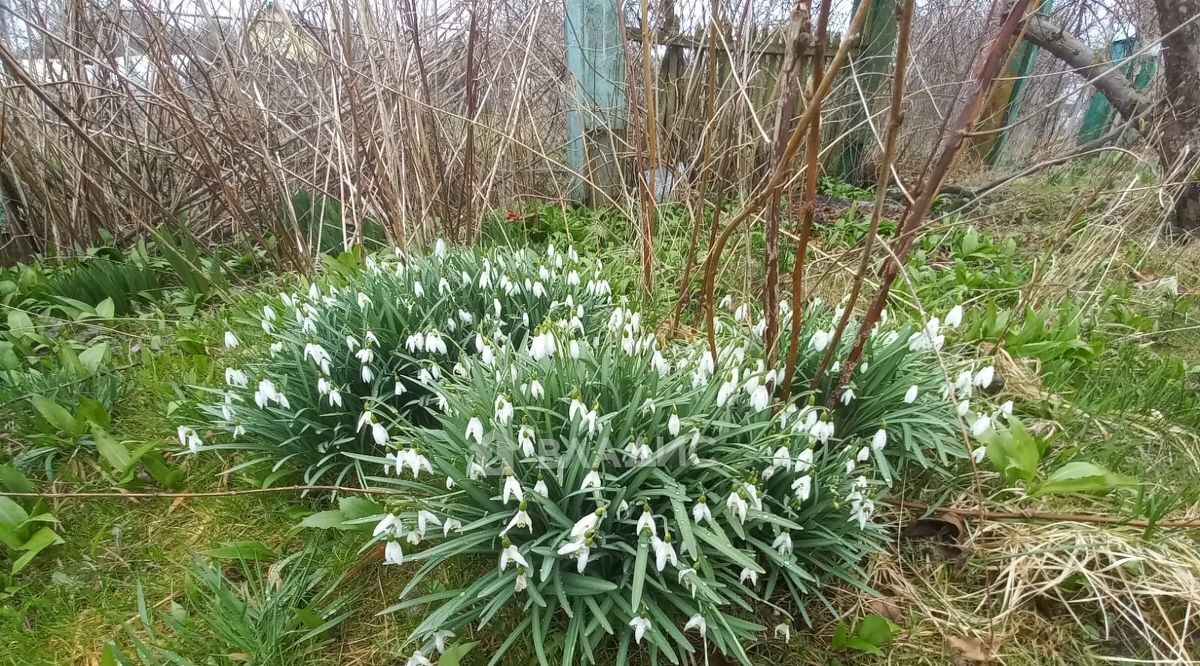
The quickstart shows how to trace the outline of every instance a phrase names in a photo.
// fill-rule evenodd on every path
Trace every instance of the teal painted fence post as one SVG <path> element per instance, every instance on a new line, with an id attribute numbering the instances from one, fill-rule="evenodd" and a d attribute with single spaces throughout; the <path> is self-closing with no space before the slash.
<path id="1" fill-rule="evenodd" d="M 567 128 L 567 163 L 573 172 L 569 197 L 575 202 L 599 200 L 592 188 L 605 189 L 614 186 L 618 178 L 615 137 L 624 130 L 626 109 L 626 60 L 619 11 L 615 0 L 566 0 L 565 39 L 568 65 L 574 80 L 568 83 L 566 98 Z"/>
<path id="2" fill-rule="evenodd" d="M 1016 63 L 1011 69 L 1016 76 L 1002 123 L 1002 127 L 1008 127 L 1014 124 L 1018 117 L 1020 105 L 1020 98 L 1036 63 L 1039 48 L 1030 41 L 1023 40 L 1014 56 Z M 996 165 L 1009 132 L 1005 130 L 998 134 L 986 158 L 986 162 L 989 167 Z M 1043 0 L 1038 10 L 1039 15 L 1048 16 L 1053 8 L 1054 0 Z"/>
<path id="3" fill-rule="evenodd" d="M 1111 123 L 1112 109 L 1106 95 L 1096 90 L 1092 95 L 1077 137 L 1077 144 L 1082 145 L 1097 139 L 1110 129 Z M 1133 77 L 1134 59 L 1129 58 L 1137 50 L 1137 37 L 1130 37 L 1113 41 L 1110 48 L 1110 56 L 1113 62 L 1126 61 L 1121 68 L 1122 72 L 1126 77 L 1133 78 L 1136 86 L 1137 77 Z M 1153 57 L 1151 57 L 1150 69 L 1143 82 L 1143 87 L 1149 83 L 1154 71 Z M 1138 75 L 1143 75 L 1139 70 Z M 1143 63 L 1143 69 L 1147 66 Z"/>

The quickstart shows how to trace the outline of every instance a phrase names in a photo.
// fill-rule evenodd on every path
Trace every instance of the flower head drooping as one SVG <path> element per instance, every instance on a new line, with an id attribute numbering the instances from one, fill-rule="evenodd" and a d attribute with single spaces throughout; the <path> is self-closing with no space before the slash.
<path id="1" fill-rule="evenodd" d="M 652 535 L 656 535 L 656 525 L 648 505 L 644 505 L 642 514 L 638 518 L 635 532 L 640 535 L 647 532 Z"/>
<path id="2" fill-rule="evenodd" d="M 648 617 L 642 616 L 637 616 L 630 620 L 629 625 L 634 631 L 635 643 L 639 644 L 647 632 L 652 629 L 652 624 Z"/>
<path id="3" fill-rule="evenodd" d="M 877 451 L 882 451 L 885 447 L 887 443 L 887 431 L 881 426 L 872 437 L 871 444 L 871 448 Z"/>
<path id="4" fill-rule="evenodd" d="M 707 496 L 701 495 L 698 502 L 694 505 L 692 510 L 693 520 L 698 526 L 706 520 L 711 523 L 713 519 L 711 512 L 707 504 Z"/>
<path id="5" fill-rule="evenodd" d="M 390 538 L 387 542 L 385 546 L 384 556 L 385 564 L 393 564 L 398 565 L 403 564 L 403 551 L 400 542 L 394 538 Z"/>
<path id="6" fill-rule="evenodd" d="M 495 415 L 495 420 L 501 425 L 507 426 L 511 421 L 514 411 L 513 405 L 502 395 L 496 398 L 494 403 Z"/>
<path id="7" fill-rule="evenodd" d="M 522 499 L 519 504 L 518 510 L 514 516 L 507 525 L 501 532 L 502 536 L 506 534 L 515 527 L 522 529 L 528 529 L 532 535 L 532 521 L 527 511 L 527 505 L 526 501 Z"/>
<path id="8" fill-rule="evenodd" d="M 731 492 L 727 499 L 726 504 L 727 509 L 738 519 L 739 523 L 744 523 L 746 518 L 747 512 L 749 507 L 746 501 L 737 491 Z"/>
<path id="9" fill-rule="evenodd" d="M 658 572 L 662 572 L 669 562 L 672 566 L 678 567 L 678 558 L 674 547 L 671 543 L 671 536 L 670 532 L 664 530 L 664 539 L 657 536 L 651 536 L 651 545 L 655 555 L 655 567 Z"/>
<path id="10" fill-rule="evenodd" d="M 547 498 L 549 497 L 548 488 L 540 472 L 538 478 L 533 488 L 533 492 Z"/>
<path id="11" fill-rule="evenodd" d="M 592 488 L 600 488 L 602 484 L 601 478 L 597 467 L 593 467 L 591 471 L 586 475 L 581 484 L 581 490 Z"/>
<path id="12" fill-rule="evenodd" d="M 775 539 L 772 544 L 772 547 L 776 549 L 782 556 L 790 556 L 793 552 L 793 542 L 789 532 L 783 530 Z"/>
<path id="13" fill-rule="evenodd" d="M 684 632 L 694 629 L 698 631 L 703 639 L 706 638 L 706 622 L 704 617 L 698 614 L 697 614 L 690 617 L 684 627 Z"/>
<path id="14" fill-rule="evenodd" d="M 759 573 L 748 568 L 743 568 L 739 575 L 739 582 L 742 583 L 749 579 L 751 587 L 756 587 Z"/>
<path id="15" fill-rule="evenodd" d="M 987 389 L 992 383 L 994 376 L 994 366 L 986 366 L 979 371 L 974 377 L 974 384 L 983 389 Z"/>
<path id="16" fill-rule="evenodd" d="M 529 564 L 514 544 L 505 536 L 502 541 L 502 550 L 499 559 L 499 567 L 501 571 L 505 570 L 510 562 L 529 568 Z"/>
<path id="17" fill-rule="evenodd" d="M 225 347 L 229 349 L 233 349 L 238 347 L 239 343 L 238 339 L 232 331 L 227 330 L 224 334 L 224 341 Z"/>
<path id="18" fill-rule="evenodd" d="M 853 401 L 855 397 L 855 393 L 852 388 L 847 387 L 843 392 L 841 396 L 840 400 L 843 405 L 849 405 Z"/>
<path id="19" fill-rule="evenodd" d="M 668 421 L 668 430 L 672 437 L 678 436 L 681 428 L 681 422 L 677 411 L 673 411 Z"/>
<path id="20" fill-rule="evenodd" d="M 914 384 L 907 390 L 904 396 L 904 402 L 907 404 L 911 404 L 916 401 L 918 396 L 919 390 L 918 386 Z"/>
<path id="21" fill-rule="evenodd" d="M 189 449 L 192 453 L 196 453 L 203 445 L 203 442 L 195 430 L 186 426 L 178 426 L 177 433 L 181 445 Z"/>
<path id="22" fill-rule="evenodd" d="M 466 429 L 465 436 L 468 439 L 474 439 L 477 444 L 482 445 L 483 433 L 483 428 L 481 420 L 477 416 L 472 416 L 469 421 Z"/>
<path id="23" fill-rule="evenodd" d="M 518 431 L 517 437 L 518 443 L 523 455 L 527 457 L 534 456 L 536 452 L 535 445 L 535 431 L 530 425 L 521 425 Z"/>
<path id="24" fill-rule="evenodd" d="M 944 321 L 944 325 L 949 328 L 955 328 L 961 324 L 963 315 L 963 309 L 961 305 L 955 305 L 947 314 Z"/>

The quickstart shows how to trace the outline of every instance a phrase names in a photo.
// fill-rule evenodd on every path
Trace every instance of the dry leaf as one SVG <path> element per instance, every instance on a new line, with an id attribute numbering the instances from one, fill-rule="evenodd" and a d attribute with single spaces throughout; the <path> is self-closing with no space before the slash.
<path id="1" fill-rule="evenodd" d="M 991 651 L 981 639 L 974 637 L 959 637 L 955 636 L 948 639 L 949 646 L 954 654 L 955 663 L 986 663 L 992 659 Z"/>

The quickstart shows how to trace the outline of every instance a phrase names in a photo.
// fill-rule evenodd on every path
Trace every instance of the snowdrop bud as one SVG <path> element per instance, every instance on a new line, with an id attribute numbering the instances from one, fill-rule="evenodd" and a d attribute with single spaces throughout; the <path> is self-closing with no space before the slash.
<path id="1" fill-rule="evenodd" d="M 963 309 L 961 305 L 955 305 L 946 316 L 944 323 L 946 327 L 953 328 L 961 324 L 963 315 Z"/>
<path id="2" fill-rule="evenodd" d="M 232 331 L 227 330 L 224 334 L 224 343 L 226 348 L 231 349 L 238 347 L 239 343 L 237 338 Z"/>
<path id="3" fill-rule="evenodd" d="M 907 390 L 904 396 L 904 402 L 908 404 L 912 404 L 917 399 L 919 392 L 918 386 L 914 384 Z"/>

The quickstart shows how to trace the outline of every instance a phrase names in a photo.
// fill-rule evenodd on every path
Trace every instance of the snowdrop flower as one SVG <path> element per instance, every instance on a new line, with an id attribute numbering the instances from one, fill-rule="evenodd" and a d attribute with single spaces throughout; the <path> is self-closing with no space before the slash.
<path id="1" fill-rule="evenodd" d="M 424 336 L 419 333 L 415 333 L 410 335 L 406 338 L 405 345 L 406 349 L 410 352 L 422 351 L 424 348 Z"/>
<path id="2" fill-rule="evenodd" d="M 845 474 L 849 475 L 849 474 L 853 473 L 856 468 L 856 463 L 854 459 L 848 459 L 845 464 Z"/>
<path id="3" fill-rule="evenodd" d="M 770 398 L 768 388 L 764 385 L 759 385 L 754 390 L 750 398 L 751 407 L 756 411 L 764 411 L 769 405 Z"/>
<path id="4" fill-rule="evenodd" d="M 435 649 L 440 653 L 444 653 L 447 639 L 455 637 L 456 634 L 452 631 L 446 630 L 439 630 L 432 635 L 435 642 Z"/>
<path id="5" fill-rule="evenodd" d="M 958 375 L 954 384 L 954 392 L 964 398 L 968 398 L 972 395 L 973 379 L 973 373 L 969 370 L 963 370 Z"/>
<path id="6" fill-rule="evenodd" d="M 371 304 L 371 300 L 367 294 L 360 292 L 356 296 L 357 305 L 361 310 L 365 311 Z"/>
<path id="7" fill-rule="evenodd" d="M 403 554 L 402 547 L 399 541 L 392 539 L 387 542 L 385 547 L 384 556 L 385 564 L 392 564 L 399 565 L 403 564 Z"/>
<path id="8" fill-rule="evenodd" d="M 857 462 L 866 462 L 871 457 L 870 448 L 866 446 L 862 446 L 859 450 L 856 457 Z"/>
<path id="9" fill-rule="evenodd" d="M 578 341 L 573 339 L 569 341 L 568 348 L 570 356 L 574 359 L 580 358 L 581 354 L 581 347 Z"/>
<path id="10" fill-rule="evenodd" d="M 502 425 L 508 425 L 512 418 L 514 411 L 513 405 L 502 395 L 496 398 L 494 402 L 495 414 L 495 420 Z"/>
<path id="11" fill-rule="evenodd" d="M 673 411 L 668 421 L 668 430 L 672 437 L 678 436 L 681 428 L 681 422 L 677 412 Z"/>
<path id="12" fill-rule="evenodd" d="M 971 452 L 972 457 L 975 463 L 982 463 L 982 462 L 986 456 L 986 446 L 975 447 Z"/>
<path id="13" fill-rule="evenodd" d="M 425 334 L 424 339 L 425 349 L 431 353 L 446 355 L 448 351 L 447 345 L 438 331 L 432 331 Z"/>
<path id="14" fill-rule="evenodd" d="M 592 541 L 590 536 L 581 536 L 565 544 L 558 549 L 557 554 L 561 556 L 572 556 L 576 558 L 577 562 L 577 572 L 581 574 L 583 573 L 589 560 L 591 545 Z"/>
<path id="15" fill-rule="evenodd" d="M 246 388 L 248 384 L 248 379 L 244 372 L 238 369 L 232 368 L 226 368 L 225 373 L 225 380 L 227 384 L 236 388 Z"/>
<path id="16" fill-rule="evenodd" d="M 373 530 L 372 537 L 377 537 L 384 535 L 400 536 L 403 532 L 403 527 L 401 521 L 393 514 L 389 513 L 382 518 Z"/>
<path id="17" fill-rule="evenodd" d="M 511 498 L 515 498 L 520 502 L 524 500 L 524 493 L 519 481 L 512 474 L 511 470 L 507 470 L 507 473 L 503 483 L 502 494 L 502 500 L 504 504 L 508 504 Z"/>
<path id="18" fill-rule="evenodd" d="M 425 294 L 423 286 L 419 281 L 413 282 L 413 293 L 416 298 L 423 298 Z"/>
<path id="19" fill-rule="evenodd" d="M 962 400 L 957 404 L 956 408 L 956 412 L 959 417 L 965 416 L 970 410 L 970 400 Z"/>
<path id="20" fill-rule="evenodd" d="M 328 399 L 331 406 L 343 407 L 343 400 L 342 395 L 337 388 L 331 387 L 328 393 Z"/>
<path id="21" fill-rule="evenodd" d="M 674 547 L 670 542 L 670 532 L 665 532 L 663 540 L 656 536 L 651 536 L 651 545 L 655 555 L 655 567 L 658 572 L 662 572 L 668 562 L 673 566 L 678 567 L 678 559 Z"/>
<path id="22" fill-rule="evenodd" d="M 529 392 L 532 398 L 539 400 L 543 399 L 545 394 L 543 386 L 538 379 L 534 378 L 529 382 Z"/>
<path id="23" fill-rule="evenodd" d="M 706 638 L 706 622 L 703 616 L 697 614 L 690 617 L 684 627 L 684 632 L 695 629 L 700 633 L 702 639 Z"/>
<path id="24" fill-rule="evenodd" d="M 371 422 L 371 432 L 374 443 L 381 446 L 387 443 L 389 436 L 385 427 L 381 424 L 377 422 Z"/>
<path id="25" fill-rule="evenodd" d="M 447 247 L 446 243 L 442 238 L 438 238 L 435 242 L 435 255 L 440 259 L 445 258 L 447 251 Z M 439 652 L 441 651 L 439 648 Z"/>
<path id="26" fill-rule="evenodd" d="M 269 348 L 270 356 L 273 358 L 282 351 L 284 346 L 282 342 L 277 341 L 271 344 Z"/>
<path id="27" fill-rule="evenodd" d="M 441 526 L 441 522 L 434 513 L 425 510 L 419 510 L 417 517 L 417 531 L 423 539 L 427 526 L 430 524 Z"/>
<path id="28" fill-rule="evenodd" d="M 743 568 L 739 575 L 739 582 L 742 583 L 749 579 L 751 587 L 756 587 L 758 579 L 758 572 L 752 570 L 748 568 Z"/>
<path id="29" fill-rule="evenodd" d="M 431 464 L 428 459 L 413 448 L 407 448 L 396 453 L 396 470 L 398 475 L 401 474 L 406 465 L 411 468 L 414 478 L 418 478 L 420 470 L 423 469 L 432 474 L 433 472 Z"/>
<path id="30" fill-rule="evenodd" d="M 636 533 L 640 535 L 644 532 L 648 530 L 651 535 L 656 535 L 656 525 L 648 506 L 644 506 L 643 510 L 637 522 L 636 529 Z"/>
<path id="31" fill-rule="evenodd" d="M 824 351 L 828 346 L 832 340 L 832 336 L 828 331 L 821 330 L 814 333 L 810 339 L 809 346 L 814 351 L 819 353 Z"/>
<path id="32" fill-rule="evenodd" d="M 586 475 L 581 484 L 581 491 L 590 488 L 600 488 L 602 484 L 600 476 L 597 468 L 593 467 L 593 469 Z"/>
<path id="33" fill-rule="evenodd" d="M 904 396 L 904 402 L 907 404 L 912 404 L 917 399 L 919 392 L 918 386 L 914 384 L 907 390 Z"/>
<path id="34" fill-rule="evenodd" d="M 944 326 L 951 328 L 957 327 L 961 324 L 963 315 L 963 309 L 961 305 L 955 305 L 946 316 L 944 322 Z"/>
<path id="35" fill-rule="evenodd" d="M 586 426 L 589 435 L 595 435 L 597 428 L 598 418 L 598 414 L 595 408 L 594 408 L 582 414 L 580 425 L 581 425 L 581 428 Z"/>
<path id="36" fill-rule="evenodd" d="M 465 439 L 475 439 L 477 444 L 482 445 L 483 431 L 482 421 L 477 416 L 472 416 L 469 421 L 465 433 Z"/>
<path id="37" fill-rule="evenodd" d="M 548 489 L 547 485 L 539 473 L 539 477 L 533 488 L 533 492 L 548 498 Z"/>
<path id="38" fill-rule="evenodd" d="M 361 379 L 364 384 L 370 384 L 374 378 L 374 374 L 370 366 L 363 364 L 360 370 L 360 375 Z"/>
<path id="39" fill-rule="evenodd" d="M 178 426 L 177 433 L 181 446 L 185 446 L 193 453 L 197 452 L 199 448 L 203 446 L 203 442 L 195 430 L 185 426 Z"/>
<path id="40" fill-rule="evenodd" d="M 782 635 L 786 643 L 790 643 L 791 629 L 790 625 L 786 623 L 782 623 L 774 626 L 774 635 L 777 639 Z"/>
<path id="41" fill-rule="evenodd" d="M 793 554 L 793 543 L 789 532 L 783 531 L 775 538 L 771 546 L 776 549 L 780 555 L 789 556 Z"/>
<path id="42" fill-rule="evenodd" d="M 535 438 L 535 432 L 531 426 L 523 425 L 519 428 L 517 436 L 518 444 L 524 456 L 532 456 L 536 453 L 534 444 Z"/>
<path id="43" fill-rule="evenodd" d="M 226 348 L 231 349 L 238 347 L 239 343 L 237 338 L 232 331 L 227 330 L 224 334 L 224 343 Z"/>
<path id="44" fill-rule="evenodd" d="M 972 424 L 970 429 L 971 435 L 977 438 L 981 436 L 991 428 L 991 418 L 984 414 L 980 414 Z"/>
<path id="45" fill-rule="evenodd" d="M 1013 400 L 1007 400 L 997 409 L 997 414 L 1002 414 L 1007 417 L 1011 417 L 1013 413 Z"/>
<path id="46" fill-rule="evenodd" d="M 873 436 L 871 442 L 871 448 L 877 451 L 883 450 L 887 443 L 887 431 L 883 428 L 879 428 Z"/>
<path id="47" fill-rule="evenodd" d="M 740 496 L 737 492 L 731 492 L 726 502 L 726 507 L 734 516 L 738 518 L 739 523 L 744 523 L 746 518 L 747 512 L 749 507 L 745 499 Z"/>
<path id="48" fill-rule="evenodd" d="M 639 616 L 631 619 L 629 625 L 634 631 L 635 643 L 640 644 L 646 632 L 648 632 L 652 627 L 651 621 L 645 617 Z"/>
<path id="49" fill-rule="evenodd" d="M 812 468 L 813 454 L 813 449 L 809 448 L 806 448 L 796 455 L 795 461 L 794 472 L 798 474 L 807 472 Z"/>
<path id="50" fill-rule="evenodd" d="M 656 350 L 651 361 L 651 365 L 660 376 L 665 376 L 670 373 L 670 364 L 662 354 L 660 351 Z"/>
<path id="51" fill-rule="evenodd" d="M 846 388 L 841 395 L 840 402 L 844 405 L 848 405 L 854 400 L 855 396 L 854 390 L 850 388 Z"/>
<path id="52" fill-rule="evenodd" d="M 525 591 L 528 587 L 528 578 L 525 568 L 518 565 L 517 570 L 518 574 L 515 581 L 514 588 L 515 593 Z"/>
<path id="53" fill-rule="evenodd" d="M 507 537 L 504 537 L 502 543 L 503 548 L 500 555 L 499 562 L 499 567 L 501 571 L 505 570 L 510 562 L 518 564 L 527 568 L 530 567 L 528 563 L 516 547 L 509 541 Z"/>
<path id="54" fill-rule="evenodd" d="M 259 383 L 254 396 L 254 400 L 256 404 L 260 409 L 265 407 L 269 401 L 278 401 L 280 396 L 274 384 L 269 379 L 262 379 Z"/>
<path id="55" fill-rule="evenodd" d="M 515 527 L 529 530 L 532 535 L 532 522 L 527 510 L 527 504 L 523 499 L 519 505 L 518 511 L 501 532 L 501 535 L 505 535 Z"/>
<path id="56" fill-rule="evenodd" d="M 452 531 L 461 532 L 462 528 L 462 523 L 457 519 L 448 516 L 442 524 L 444 537 L 448 537 L 448 534 Z"/>
<path id="57" fill-rule="evenodd" d="M 711 512 L 706 501 L 706 496 L 702 495 L 697 503 L 693 506 L 692 513 L 694 522 L 698 525 L 702 524 L 706 520 L 711 523 L 713 519 Z"/>
<path id="58" fill-rule="evenodd" d="M 365 365 L 372 362 L 374 359 L 374 351 L 368 347 L 364 347 L 356 352 L 355 356 L 361 363 Z"/>
<path id="59" fill-rule="evenodd" d="M 792 486 L 794 496 L 801 502 L 807 501 L 810 497 L 812 485 L 812 479 L 810 475 L 805 475 L 794 480 Z"/>
<path id="60" fill-rule="evenodd" d="M 974 384 L 983 389 L 987 389 L 992 383 L 994 376 L 994 366 L 986 366 L 979 371 L 974 377 Z"/>

